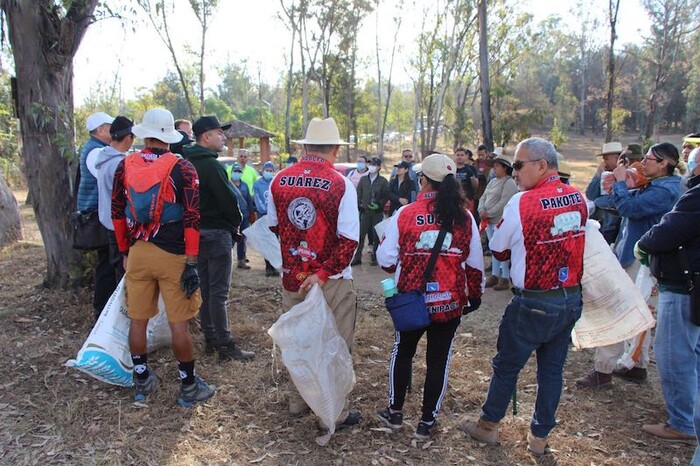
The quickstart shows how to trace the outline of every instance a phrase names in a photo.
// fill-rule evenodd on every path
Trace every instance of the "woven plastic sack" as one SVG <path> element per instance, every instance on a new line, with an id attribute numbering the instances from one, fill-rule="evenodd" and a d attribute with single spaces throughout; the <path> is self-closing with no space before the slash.
<path id="1" fill-rule="evenodd" d="M 318 285 L 314 285 L 307 295 L 304 301 L 294 306 L 277 320 L 268 331 L 276 346 L 280 348 L 282 361 L 299 393 L 311 409 L 330 430 L 326 436 L 316 439 L 321 446 L 328 442 L 335 429 L 335 422 L 343 409 L 347 397 L 355 385 L 355 376 L 349 351 L 345 342 L 338 332 L 333 315 L 324 298 L 322 290 Z"/>
<path id="2" fill-rule="evenodd" d="M 76 357 L 66 362 L 66 366 L 75 368 L 99 380 L 110 384 L 128 387 L 133 386 L 133 366 L 129 349 L 128 337 L 130 325 L 130 320 L 127 315 L 125 293 L 124 278 L 122 278 Z M 147 342 L 149 352 L 165 346 L 171 346 L 171 334 L 162 297 L 158 299 L 158 314 L 150 320 L 147 329 Z"/>
<path id="3" fill-rule="evenodd" d="M 282 266 L 282 259 L 280 242 L 276 235 L 270 230 L 267 220 L 267 216 L 263 216 L 242 232 L 245 236 L 248 244 L 264 257 L 276 270 L 281 270 Z"/>

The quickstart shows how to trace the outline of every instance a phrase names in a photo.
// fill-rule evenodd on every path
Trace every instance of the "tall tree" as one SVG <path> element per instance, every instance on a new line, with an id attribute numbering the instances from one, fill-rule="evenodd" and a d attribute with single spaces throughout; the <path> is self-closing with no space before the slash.
<path id="1" fill-rule="evenodd" d="M 667 81 L 679 59 L 683 47 L 690 38 L 692 32 L 696 31 L 698 27 L 695 22 L 691 22 L 687 19 L 697 17 L 700 7 L 700 0 L 643 0 L 642 3 L 651 20 L 650 33 L 646 40 L 649 54 L 647 61 L 650 67 L 651 83 L 648 100 L 647 120 L 644 135 L 646 139 L 651 139 L 657 123 L 659 104 L 666 96 L 667 90 L 666 85 Z"/>
<path id="2" fill-rule="evenodd" d="M 71 162 L 75 157 L 73 118 L 73 59 L 88 27 L 94 20 L 93 16 L 98 0 L 68 1 L 65 7 L 53 0 L 35 0 L 27 3 L 14 0 L 0 0 L 14 59 L 17 82 L 17 107 L 23 143 L 24 172 L 33 198 L 33 206 L 47 256 L 47 271 L 44 284 L 49 287 L 71 286 L 71 271 L 81 255 L 70 248 L 70 214 L 76 207 L 71 193 L 72 179 Z"/>
<path id="3" fill-rule="evenodd" d="M 487 17 L 487 0 L 478 0 L 479 46 L 480 79 L 481 85 L 481 110 L 482 126 L 483 142 L 489 150 L 493 150 L 493 137 L 491 107 L 491 89 L 489 71 L 488 38 Z"/>
<path id="4" fill-rule="evenodd" d="M 178 57 L 177 51 L 171 37 L 171 29 L 168 22 L 168 18 L 174 8 L 174 4 L 165 0 L 137 0 L 138 5 L 147 13 L 148 18 L 159 37 L 169 52 L 176 70 L 188 106 L 190 119 L 194 119 L 195 114 L 192 99 L 190 95 L 190 84 L 186 77 L 185 70 Z"/>
<path id="5" fill-rule="evenodd" d="M 206 48 L 205 43 L 210 21 L 218 5 L 218 0 L 190 0 L 190 5 L 196 16 L 201 28 L 201 41 L 199 55 L 199 115 L 204 115 L 206 110 L 204 93 L 205 89 L 205 79 L 204 64 Z"/>
<path id="6" fill-rule="evenodd" d="M 605 143 L 612 141 L 612 125 L 615 85 L 615 55 L 614 48 L 617 37 L 616 29 L 620 4 L 620 0 L 608 0 L 608 20 L 610 31 L 608 57 L 606 69 L 607 77 L 606 110 L 605 117 Z"/>

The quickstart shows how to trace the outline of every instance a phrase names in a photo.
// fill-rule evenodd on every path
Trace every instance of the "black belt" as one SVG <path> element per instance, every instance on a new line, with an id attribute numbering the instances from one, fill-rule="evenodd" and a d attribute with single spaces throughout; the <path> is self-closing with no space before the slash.
<path id="1" fill-rule="evenodd" d="M 554 297 L 565 296 L 569 294 L 577 293 L 581 291 L 581 285 L 577 285 L 575 286 L 565 287 L 547 290 L 534 290 L 522 289 L 513 287 L 512 290 L 513 294 L 529 298 L 535 298 Z"/>

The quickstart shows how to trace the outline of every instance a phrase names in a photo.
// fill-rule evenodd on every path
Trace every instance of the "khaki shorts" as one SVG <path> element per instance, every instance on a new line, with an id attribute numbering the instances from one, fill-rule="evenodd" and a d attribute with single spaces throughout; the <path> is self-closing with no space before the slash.
<path id="1" fill-rule="evenodd" d="M 156 317 L 158 310 L 158 297 L 161 293 L 165 306 L 166 314 L 169 322 L 174 323 L 190 320 L 198 313 L 202 301 L 199 289 L 188 300 L 185 294 L 180 288 L 180 280 L 186 260 L 186 256 L 173 254 L 165 251 L 157 246 L 145 241 L 137 240 L 129 251 L 125 280 L 128 315 L 131 319 L 144 320 Z"/>

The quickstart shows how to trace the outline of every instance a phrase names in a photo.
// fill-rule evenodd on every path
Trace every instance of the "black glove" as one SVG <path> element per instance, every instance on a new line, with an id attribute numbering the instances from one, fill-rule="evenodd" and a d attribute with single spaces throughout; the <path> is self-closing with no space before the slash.
<path id="1" fill-rule="evenodd" d="M 183 292 L 185 292 L 188 299 L 194 294 L 199 287 L 200 282 L 197 270 L 197 265 L 190 263 L 186 263 L 185 267 L 181 276 L 180 282 L 180 286 Z"/>
<path id="2" fill-rule="evenodd" d="M 462 315 L 466 315 L 472 312 L 477 310 L 480 307 L 481 303 L 481 298 L 468 298 L 469 304 L 468 304 L 464 306 L 462 311 Z"/>
<path id="3" fill-rule="evenodd" d="M 231 232 L 232 239 L 234 243 L 239 243 L 241 242 L 243 238 L 239 228 L 237 228 L 232 231 Z"/>

